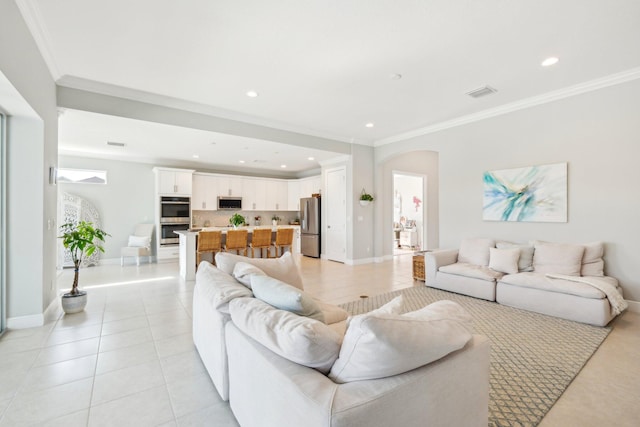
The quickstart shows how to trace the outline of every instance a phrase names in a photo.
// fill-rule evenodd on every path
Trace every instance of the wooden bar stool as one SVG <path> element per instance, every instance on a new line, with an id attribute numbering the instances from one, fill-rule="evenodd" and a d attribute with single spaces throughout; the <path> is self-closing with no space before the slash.
<path id="1" fill-rule="evenodd" d="M 250 244 L 251 250 L 251 256 L 255 258 L 255 249 L 260 249 L 260 258 L 264 257 L 263 256 L 263 249 L 267 249 L 267 258 L 269 258 L 270 252 L 272 232 L 271 228 L 262 228 L 258 229 L 254 229 L 252 235 L 252 240 Z"/>
<path id="2" fill-rule="evenodd" d="M 288 248 L 290 252 L 293 241 L 293 228 L 278 228 L 276 234 L 275 241 L 273 245 L 275 248 L 275 256 L 279 257 L 283 254 L 285 249 Z M 281 253 L 278 252 L 282 249 Z"/>
<path id="3" fill-rule="evenodd" d="M 221 242 L 221 238 L 222 234 L 221 231 L 201 231 L 198 235 L 198 241 L 196 253 L 196 270 L 202 259 L 202 254 L 208 253 L 212 253 L 212 262 L 215 266 L 215 253 L 222 251 Z"/>
<path id="4" fill-rule="evenodd" d="M 245 229 L 241 230 L 231 230 L 227 231 L 226 239 L 226 243 L 224 246 L 224 250 L 228 252 L 228 251 L 235 250 L 239 256 L 241 251 L 243 252 L 243 256 L 247 256 L 247 249 L 248 231 Z"/>

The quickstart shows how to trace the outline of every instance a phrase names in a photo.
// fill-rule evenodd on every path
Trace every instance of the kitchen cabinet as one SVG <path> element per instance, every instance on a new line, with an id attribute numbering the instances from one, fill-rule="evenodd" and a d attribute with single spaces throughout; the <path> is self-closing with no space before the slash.
<path id="1" fill-rule="evenodd" d="M 266 183 L 266 210 L 287 210 L 288 208 L 287 182 L 282 180 L 267 180 Z"/>
<path id="2" fill-rule="evenodd" d="M 300 201 L 301 195 L 300 188 L 301 188 L 299 180 L 290 180 L 287 182 L 288 190 L 288 211 L 300 211 Z"/>
<path id="3" fill-rule="evenodd" d="M 217 175 L 218 183 L 218 190 L 219 196 L 231 196 L 242 197 L 242 190 L 243 178 L 239 176 L 221 175 Z"/>
<path id="4" fill-rule="evenodd" d="M 156 180 L 157 194 L 162 195 L 171 195 L 192 196 L 192 186 L 193 170 L 162 168 L 154 168 L 154 172 L 156 173 Z"/>
<path id="5" fill-rule="evenodd" d="M 218 183 L 218 179 L 214 176 L 205 174 L 199 174 L 197 173 L 193 175 L 193 188 L 191 204 L 192 210 L 217 210 Z"/>
<path id="6" fill-rule="evenodd" d="M 242 185 L 242 199 L 243 210 L 256 211 L 261 210 L 265 210 L 266 202 L 266 196 L 265 192 L 266 188 L 266 182 L 259 178 L 244 178 Z"/>

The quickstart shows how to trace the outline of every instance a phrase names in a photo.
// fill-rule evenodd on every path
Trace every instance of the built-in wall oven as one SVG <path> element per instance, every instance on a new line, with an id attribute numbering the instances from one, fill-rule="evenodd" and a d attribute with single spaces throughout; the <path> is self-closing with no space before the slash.
<path id="1" fill-rule="evenodd" d="M 173 231 L 188 230 L 190 225 L 190 197 L 184 197 L 162 196 L 160 200 L 160 246 L 176 245 L 179 244 L 179 237 Z"/>

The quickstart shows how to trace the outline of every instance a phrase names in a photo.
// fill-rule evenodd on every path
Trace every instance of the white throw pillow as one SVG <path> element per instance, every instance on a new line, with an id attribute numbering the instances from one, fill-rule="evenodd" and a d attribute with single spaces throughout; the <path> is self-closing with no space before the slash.
<path id="1" fill-rule="evenodd" d="M 299 272 L 295 261 L 290 252 L 286 252 L 280 258 L 272 259 L 250 258 L 224 252 L 220 252 L 215 255 L 216 266 L 227 273 L 232 274 L 236 263 L 243 262 L 253 265 L 259 268 L 267 275 L 287 283 L 300 289 L 304 289 L 302 278 Z"/>
<path id="2" fill-rule="evenodd" d="M 604 262 L 603 258 L 604 252 L 604 246 L 602 242 L 592 242 L 584 245 L 585 249 L 582 262 L 581 273 L 582 276 L 593 276 L 604 277 Z"/>
<path id="3" fill-rule="evenodd" d="M 313 298 L 300 289 L 268 276 L 260 275 L 251 275 L 251 288 L 255 297 L 279 309 L 291 312 L 301 316 L 309 317 L 324 323 L 324 315 L 320 308 Z"/>
<path id="4" fill-rule="evenodd" d="M 458 256 L 458 262 L 473 264 L 477 265 L 488 266 L 489 262 L 489 248 L 495 247 L 495 241 L 492 239 L 487 239 L 480 238 L 476 239 L 464 239 L 461 243 Z"/>
<path id="5" fill-rule="evenodd" d="M 518 262 L 518 267 L 520 272 L 529 272 L 533 271 L 533 266 L 534 246 L 527 244 L 518 244 L 502 241 L 498 241 L 500 242 L 496 242 L 496 248 L 500 249 L 513 248 L 520 248 L 520 256 Z"/>
<path id="6" fill-rule="evenodd" d="M 585 250 L 584 246 L 580 245 L 553 243 L 549 243 L 536 241 L 534 255 L 534 271 L 537 273 L 544 273 L 561 274 L 573 276 L 580 276 L 583 256 Z"/>
<path id="7" fill-rule="evenodd" d="M 452 352 L 461 348 L 471 339 L 472 317 L 458 304 L 451 301 L 439 301 L 420 310 L 403 315 L 391 314 L 363 315 L 352 318 L 348 326 L 338 358 L 331 369 L 329 377 L 339 383 L 388 377 L 406 372 L 437 360 Z"/>
<path id="8" fill-rule="evenodd" d="M 278 355 L 299 364 L 316 369 L 324 374 L 328 373 L 331 367 L 338 356 L 342 337 L 324 323 L 286 311 L 277 309 L 258 299 L 252 298 L 239 298 L 231 301 L 229 308 L 233 323 L 243 332 Z"/>
<path id="9" fill-rule="evenodd" d="M 260 269 L 254 265 L 243 262 L 237 262 L 234 267 L 232 275 L 236 278 L 236 280 L 250 289 L 251 289 L 251 276 L 255 274 L 255 275 L 266 276 L 266 274 Z"/>
<path id="10" fill-rule="evenodd" d="M 196 275 L 196 282 L 202 293 L 203 297 L 212 304 L 214 308 L 219 309 L 230 301 L 236 298 L 253 296 L 251 290 L 239 283 L 231 276 L 217 268 L 208 262 L 204 261 L 199 265 Z"/>
<path id="11" fill-rule="evenodd" d="M 518 248 L 499 249 L 495 248 L 490 248 L 490 257 L 489 268 L 496 271 L 508 274 L 515 274 L 519 272 L 518 261 L 520 257 L 520 249 Z"/>
<path id="12" fill-rule="evenodd" d="M 146 236 L 138 236 L 130 235 L 128 241 L 128 247 L 142 247 L 149 248 L 150 246 L 150 237 Z"/>

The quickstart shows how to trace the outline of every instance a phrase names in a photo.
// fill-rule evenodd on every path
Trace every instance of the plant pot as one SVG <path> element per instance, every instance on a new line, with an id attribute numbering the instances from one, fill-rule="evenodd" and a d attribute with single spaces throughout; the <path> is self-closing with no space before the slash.
<path id="1" fill-rule="evenodd" d="M 86 306 L 87 302 L 87 291 L 78 291 L 77 295 L 72 295 L 69 293 L 65 293 L 61 298 L 61 302 L 63 311 L 67 314 L 71 314 L 76 313 L 83 311 Z"/>
<path id="2" fill-rule="evenodd" d="M 274 227 L 278 225 L 278 221 L 276 220 L 272 220 L 272 224 Z"/>
<path id="3" fill-rule="evenodd" d="M 370 201 L 368 200 L 360 200 L 359 202 L 361 206 L 365 206 L 369 205 Z"/>

